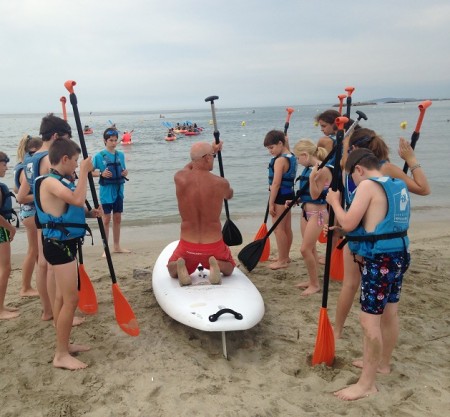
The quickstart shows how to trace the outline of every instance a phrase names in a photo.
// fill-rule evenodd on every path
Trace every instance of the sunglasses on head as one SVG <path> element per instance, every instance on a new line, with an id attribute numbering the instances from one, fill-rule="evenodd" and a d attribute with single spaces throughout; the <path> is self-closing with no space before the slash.
<path id="1" fill-rule="evenodd" d="M 116 130 L 108 130 L 105 134 L 106 137 L 107 135 L 107 139 L 112 136 L 117 136 L 117 137 L 119 136 L 119 132 Z"/>
<path id="2" fill-rule="evenodd" d="M 7 163 L 6 164 L 10 162 L 10 159 L 7 157 L 0 159 L 0 163 L 1 162 Z"/>

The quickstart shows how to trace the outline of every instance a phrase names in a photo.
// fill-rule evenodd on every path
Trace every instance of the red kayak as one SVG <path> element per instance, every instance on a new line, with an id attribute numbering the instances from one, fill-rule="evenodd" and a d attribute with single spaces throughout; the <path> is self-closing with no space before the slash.
<path id="1" fill-rule="evenodd" d="M 187 136 L 193 136 L 198 135 L 202 132 L 198 131 L 187 131 L 189 132 L 185 132 L 184 135 Z"/>
<path id="2" fill-rule="evenodd" d="M 166 136 L 165 139 L 167 141 L 172 141 L 176 140 L 176 136 L 174 135 L 172 136 Z"/>
<path id="3" fill-rule="evenodd" d="M 93 134 L 93 129 L 88 129 L 83 131 L 84 135 L 88 135 Z"/>

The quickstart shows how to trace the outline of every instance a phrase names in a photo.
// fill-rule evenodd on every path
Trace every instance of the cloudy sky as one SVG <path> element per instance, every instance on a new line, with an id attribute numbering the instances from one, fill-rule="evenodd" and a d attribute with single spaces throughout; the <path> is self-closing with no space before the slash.
<path id="1" fill-rule="evenodd" d="M 0 4 L 0 33 L 2 57 L 0 61 L 0 113 L 60 111 L 60 96 L 68 95 L 62 84 L 69 79 L 77 80 L 76 92 L 83 111 L 155 110 L 201 108 L 205 96 L 219 95 L 221 107 L 235 107 L 332 103 L 345 87 L 351 85 L 355 87 L 354 102 L 384 97 L 450 98 L 450 2 L 446 0 L 340 0 L 126 0 L 2 0 Z"/>

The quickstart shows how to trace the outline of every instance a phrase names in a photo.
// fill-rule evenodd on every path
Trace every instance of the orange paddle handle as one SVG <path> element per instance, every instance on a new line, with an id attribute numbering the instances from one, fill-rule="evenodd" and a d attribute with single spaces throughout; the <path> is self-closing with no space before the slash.
<path id="1" fill-rule="evenodd" d="M 65 88 L 69 91 L 70 94 L 74 94 L 74 90 L 73 88 L 76 84 L 76 82 L 72 80 L 69 80 L 64 83 Z"/>
<path id="2" fill-rule="evenodd" d="M 355 89 L 354 87 L 350 86 L 348 87 L 346 87 L 345 90 L 347 92 L 347 96 L 350 97 L 354 91 Z"/>
<path id="3" fill-rule="evenodd" d="M 419 108 L 420 113 L 416 126 L 415 131 L 416 133 L 420 132 L 421 127 L 426 109 L 432 105 L 432 101 L 430 100 L 426 100 L 419 104 L 418 108 Z"/>
<path id="4" fill-rule="evenodd" d="M 66 121 L 67 121 L 67 116 L 66 105 L 66 101 L 67 101 L 65 97 L 63 95 L 60 99 L 60 101 L 62 104 L 63 119 Z"/>
<path id="5" fill-rule="evenodd" d="M 287 108 L 286 109 L 287 113 L 288 113 L 286 118 L 286 122 L 287 124 L 290 120 L 291 115 L 295 110 L 293 108 L 289 107 Z"/>
<path id="6" fill-rule="evenodd" d="M 338 130 L 342 130 L 344 129 L 344 125 L 350 120 L 348 118 L 344 116 L 340 116 L 335 119 L 335 125 L 337 126 Z"/>
<path id="7" fill-rule="evenodd" d="M 340 94 L 339 96 L 338 94 L 339 104 L 339 113 L 342 114 L 343 101 L 346 96 L 345 94 Z"/>

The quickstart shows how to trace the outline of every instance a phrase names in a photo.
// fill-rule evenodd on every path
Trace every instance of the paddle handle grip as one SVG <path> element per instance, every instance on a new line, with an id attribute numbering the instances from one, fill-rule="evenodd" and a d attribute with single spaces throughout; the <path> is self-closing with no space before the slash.
<path id="1" fill-rule="evenodd" d="M 344 94 L 340 94 L 339 96 L 338 94 L 339 104 L 339 114 L 342 115 L 343 101 L 346 97 L 348 95 Z"/>
<path id="2" fill-rule="evenodd" d="M 432 105 L 432 101 L 430 100 L 426 100 L 422 102 L 421 102 L 418 107 L 419 111 L 419 115 L 414 132 L 412 133 L 411 140 L 411 145 L 412 149 L 415 149 L 415 147 L 420 136 L 420 131 L 426 110 L 426 109 Z M 409 168 L 407 163 L 406 162 L 404 163 L 403 172 L 407 173 Z"/>
<path id="3" fill-rule="evenodd" d="M 235 319 L 240 320 L 244 319 L 243 318 L 243 315 L 229 308 L 224 308 L 213 314 L 209 316 L 209 321 L 212 322 L 216 322 L 220 316 L 227 313 L 232 314 L 234 315 Z"/>
<path id="4" fill-rule="evenodd" d="M 289 124 L 292 113 L 295 111 L 293 108 L 289 107 L 287 109 L 286 107 L 287 115 L 284 127 L 284 133 L 286 136 L 289 126 Z"/>
<path id="5" fill-rule="evenodd" d="M 346 87 L 345 90 L 347 92 L 346 107 L 346 117 L 350 119 L 350 115 L 352 100 L 351 96 L 355 89 L 354 87 L 348 86 L 350 87 Z"/>

